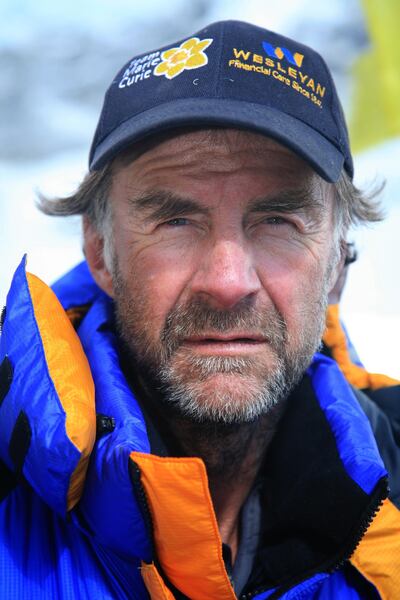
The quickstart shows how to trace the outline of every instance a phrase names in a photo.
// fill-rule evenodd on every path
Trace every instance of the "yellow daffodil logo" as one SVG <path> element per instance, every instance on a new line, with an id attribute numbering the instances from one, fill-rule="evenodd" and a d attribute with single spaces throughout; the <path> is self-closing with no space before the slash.
<path id="1" fill-rule="evenodd" d="M 178 47 L 171 48 L 163 52 L 161 56 L 162 61 L 155 67 L 153 74 L 158 76 L 165 75 L 168 79 L 172 79 L 187 69 L 196 69 L 206 65 L 208 62 L 208 57 L 203 51 L 212 43 L 213 39 L 207 39 L 201 40 L 196 37 L 192 37 L 184 42 Z"/>

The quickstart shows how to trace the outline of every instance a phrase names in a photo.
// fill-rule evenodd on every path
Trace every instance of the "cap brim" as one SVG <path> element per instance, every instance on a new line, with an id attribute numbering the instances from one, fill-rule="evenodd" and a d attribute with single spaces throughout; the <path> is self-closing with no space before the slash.
<path id="1" fill-rule="evenodd" d="M 89 167 L 92 172 L 101 168 L 129 145 L 154 135 L 181 127 L 198 127 L 217 126 L 248 130 L 261 133 L 278 141 L 300 156 L 324 179 L 329 182 L 337 182 L 344 164 L 344 158 L 339 149 L 313 128 L 301 121 L 285 113 L 273 108 L 236 100 L 200 98 L 188 98 L 162 104 L 129 119 L 122 123 L 100 143 L 96 147 L 95 151 L 91 150 L 89 161 Z"/>

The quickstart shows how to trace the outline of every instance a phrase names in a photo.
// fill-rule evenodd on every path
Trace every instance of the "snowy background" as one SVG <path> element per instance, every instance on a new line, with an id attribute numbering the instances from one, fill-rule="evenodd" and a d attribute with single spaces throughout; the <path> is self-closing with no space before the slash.
<path id="1" fill-rule="evenodd" d="M 35 207 L 35 191 L 64 195 L 74 190 L 86 170 L 88 150 L 101 106 L 104 93 L 116 71 L 133 55 L 173 41 L 192 33 L 211 21 L 229 18 L 246 20 L 280 32 L 312 46 L 323 54 L 331 68 L 347 113 L 351 109 L 352 87 L 351 66 L 358 56 L 368 48 L 369 39 L 359 0 L 332 0 L 318 3 L 313 0 L 241 0 L 171 0 L 167 1 L 101 0 L 0 0 L 0 75 L 0 304 L 4 304 L 12 274 L 24 253 L 28 253 L 28 269 L 50 283 L 81 259 L 79 219 L 53 219 L 41 215 Z M 400 377 L 399 343 L 400 331 L 400 287 L 398 275 L 400 256 L 400 139 L 394 139 L 356 156 L 356 183 L 363 185 L 372 181 L 386 179 L 387 183 L 382 199 L 387 215 L 385 223 L 352 234 L 351 239 L 357 242 L 360 258 L 352 267 L 343 300 L 343 313 L 348 329 L 361 357 L 368 369 Z"/>

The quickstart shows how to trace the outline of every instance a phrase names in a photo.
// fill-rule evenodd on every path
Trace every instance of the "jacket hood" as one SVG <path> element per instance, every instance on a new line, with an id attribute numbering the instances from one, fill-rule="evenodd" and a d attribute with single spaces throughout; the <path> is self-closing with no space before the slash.
<path id="1" fill-rule="evenodd" d="M 0 399 L 0 457 L 9 469 L 25 479 L 46 504 L 63 517 L 79 502 L 80 519 L 97 540 L 121 554 L 149 557 L 149 539 L 134 496 L 128 470 L 129 455 L 132 451 L 149 452 L 150 448 L 143 417 L 120 369 L 113 333 L 106 328 L 112 309 L 110 300 L 94 283 L 84 262 L 55 284 L 61 303 L 49 287 L 27 271 L 25 257 L 15 272 L 8 296 L 0 341 L 0 360 L 3 384 Z M 115 429 L 100 439 L 94 448 L 96 433 L 96 414 L 113 416 Z M 82 305 L 87 313 L 82 325 L 75 331 L 64 309 L 74 310 Z"/>
<path id="2" fill-rule="evenodd" d="M 16 271 L 7 300 L 6 314 L 0 344 L 0 367 L 7 377 L 0 393 L 0 457 L 11 470 L 18 470 L 45 503 L 63 517 L 69 510 L 73 519 L 102 545 L 125 557 L 138 556 L 148 563 L 152 558 L 152 540 L 133 489 L 129 465 L 134 455 L 141 468 L 152 455 L 144 417 L 120 367 L 116 340 L 112 327 L 112 302 L 94 283 L 84 262 L 53 286 L 59 298 L 42 282 L 25 271 L 25 258 Z M 307 373 L 318 407 L 328 426 L 336 458 L 341 464 L 347 478 L 359 491 L 364 501 L 386 474 L 369 424 L 351 390 L 334 363 L 326 357 L 317 354 Z M 180 530 L 154 511 L 155 536 L 165 540 L 164 528 L 168 526 L 169 538 L 181 535 Z M 96 440 L 96 413 L 114 418 L 115 428 Z M 75 331 L 64 310 L 75 311 L 84 305 L 86 314 Z M 172 464 L 157 457 L 154 476 L 158 481 Z M 150 475 L 143 478 L 149 502 L 160 502 L 160 498 L 155 498 L 151 488 L 154 482 Z M 182 465 L 194 460 L 193 469 L 200 469 L 198 459 L 174 459 Z M 310 470 L 314 486 L 318 484 L 318 474 Z M 164 550 L 167 559 L 170 551 L 167 546 Z M 175 584 L 173 572 L 167 574 Z M 182 475 L 182 486 L 188 477 Z"/>
<path id="3" fill-rule="evenodd" d="M 80 342 L 54 293 L 41 281 L 33 275 L 25 272 L 25 257 L 16 271 L 7 299 L 0 345 L 2 371 L 8 375 L 1 380 L 7 381 L 7 389 L 2 389 L 0 455 L 8 468 L 23 476 L 34 489 L 61 516 L 77 502 L 81 494 L 84 477 L 95 438 L 95 421 L 94 386 L 89 365 Z"/>

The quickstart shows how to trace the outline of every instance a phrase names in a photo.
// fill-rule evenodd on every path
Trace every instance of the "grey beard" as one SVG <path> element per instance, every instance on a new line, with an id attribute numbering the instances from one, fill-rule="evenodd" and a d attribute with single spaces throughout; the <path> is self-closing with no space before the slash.
<path id="1" fill-rule="evenodd" d="M 157 344 L 149 335 L 150 323 L 145 321 L 146 309 L 145 299 L 130 302 L 125 284 L 114 270 L 114 287 L 116 294 L 116 313 L 119 332 L 139 369 L 161 396 L 164 407 L 194 422 L 230 424 L 250 423 L 271 412 L 276 405 L 284 400 L 303 375 L 320 343 L 325 321 L 326 295 L 304 320 L 302 333 L 294 348 L 287 332 L 285 321 L 272 305 L 266 312 L 255 309 L 246 298 L 231 310 L 217 310 L 197 299 L 183 306 L 177 306 L 169 313 Z M 187 352 L 182 344 L 184 338 L 204 332 L 227 332 L 236 330 L 255 331 L 265 335 L 273 356 L 273 366 L 267 367 L 251 357 L 195 356 Z M 212 377 L 223 373 L 229 382 L 241 384 L 240 396 L 227 390 L 214 389 L 212 385 Z"/>
<path id="2" fill-rule="evenodd" d="M 279 363 L 272 373 L 270 372 L 260 387 L 248 383 L 245 391 L 241 393 L 240 401 L 233 402 L 231 394 L 220 391 L 215 392 L 210 400 L 197 383 L 183 382 L 176 375 L 176 370 L 169 364 L 159 371 L 159 378 L 165 400 L 177 408 L 182 415 L 196 422 L 217 422 L 227 424 L 249 423 L 270 412 L 273 407 L 286 398 L 292 388 L 300 380 L 303 369 L 297 377 L 292 370 L 290 379 L 283 364 Z M 215 374 L 222 373 L 244 378 L 248 367 L 246 359 L 223 357 L 192 357 L 188 366 L 194 368 L 200 375 L 200 382 Z"/>

